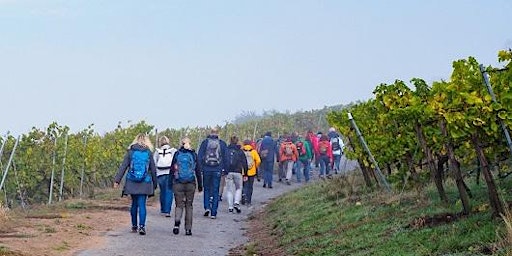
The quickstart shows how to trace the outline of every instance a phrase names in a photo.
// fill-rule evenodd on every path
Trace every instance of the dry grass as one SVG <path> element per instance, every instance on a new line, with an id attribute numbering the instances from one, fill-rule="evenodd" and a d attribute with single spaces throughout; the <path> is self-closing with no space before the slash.
<path id="1" fill-rule="evenodd" d="M 10 211 L 8 207 L 6 207 L 2 204 L 0 204 L 0 223 L 3 222 L 4 222 L 10 219 Z"/>
<path id="2" fill-rule="evenodd" d="M 500 240 L 497 244 L 498 249 L 503 250 L 506 256 L 512 256 L 512 214 L 508 208 L 509 207 L 505 207 L 505 213 L 501 215 L 502 218 L 505 224 L 505 231 Z"/>

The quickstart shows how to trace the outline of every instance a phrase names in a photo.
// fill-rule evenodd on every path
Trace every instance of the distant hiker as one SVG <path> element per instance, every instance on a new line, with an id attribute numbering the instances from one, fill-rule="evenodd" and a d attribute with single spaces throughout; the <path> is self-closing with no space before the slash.
<path id="1" fill-rule="evenodd" d="M 314 160 L 314 162 L 316 167 L 318 167 L 318 157 L 319 159 L 318 150 L 318 144 L 319 138 L 314 134 L 312 130 L 308 130 L 306 134 L 305 138 L 311 145 L 312 146 L 314 159 L 312 159 L 312 164 Z"/>
<path id="2" fill-rule="evenodd" d="M 288 136 L 282 144 L 281 144 L 279 152 L 280 159 L 280 163 L 282 164 L 286 174 L 285 179 L 286 177 L 286 183 L 287 185 L 291 185 L 290 181 L 291 181 L 293 167 L 298 158 L 298 154 L 296 146 L 292 141 L 290 136 Z"/>
<path id="3" fill-rule="evenodd" d="M 123 176 L 127 173 L 122 195 L 130 195 L 132 201 L 130 210 L 132 227 L 131 230 L 134 233 L 139 232 L 140 235 L 145 235 L 146 231 L 145 227 L 146 221 L 146 202 L 148 196 L 153 196 L 157 185 L 157 181 L 155 164 L 152 155 L 153 146 L 148 136 L 144 134 L 138 134 L 129 146 L 122 163 L 114 179 L 114 188 L 118 188 Z"/>
<path id="4" fill-rule="evenodd" d="M 299 182 L 300 184 L 303 176 L 306 183 L 310 181 L 311 160 L 313 157 L 313 150 L 311 145 L 308 141 L 301 137 L 300 136 L 295 144 L 297 148 L 298 156 L 298 166 L 296 174 L 298 183 Z"/>
<path id="5" fill-rule="evenodd" d="M 176 149 L 170 146 L 168 137 L 163 136 L 159 138 L 159 148 L 157 148 L 154 154 L 154 160 L 156 164 L 156 172 L 158 181 L 158 185 L 160 190 L 160 213 L 169 218 L 172 207 L 173 197 L 173 191 L 172 182 L 169 182 L 169 176 L 172 165 L 171 165 L 174 153 L 176 152 Z"/>
<path id="6" fill-rule="evenodd" d="M 233 212 L 235 209 L 237 213 L 241 212 L 240 204 L 242 195 L 243 177 L 248 169 L 248 165 L 245 154 L 242 150 L 239 144 L 239 140 L 237 136 L 232 136 L 230 139 L 230 143 L 227 148 L 226 153 L 226 162 L 224 172 L 225 177 L 226 175 L 226 190 L 228 202 L 228 208 L 229 212 Z"/>
<path id="7" fill-rule="evenodd" d="M 175 196 L 175 222 L 173 232 L 176 236 L 179 232 L 183 212 L 185 209 L 185 235 L 192 235 L 191 229 L 192 227 L 193 207 L 193 203 L 196 187 L 200 193 L 203 189 L 202 177 L 198 162 L 198 157 L 191 145 L 191 140 L 186 137 L 182 139 L 182 145 L 178 151 L 174 155 L 172 162 L 173 169 L 172 172 L 172 177 L 170 181 L 173 185 Z"/>
<path id="8" fill-rule="evenodd" d="M 288 135 L 286 132 L 285 134 L 281 135 L 277 140 L 277 145 L 278 153 L 277 151 L 278 157 L 277 155 L 278 163 L 278 181 L 281 182 L 285 179 L 286 179 L 286 169 L 285 162 L 281 161 L 281 158 L 279 154 L 279 150 L 284 142 L 285 142 Z"/>
<path id="9" fill-rule="evenodd" d="M 260 157 L 262 162 L 260 168 L 263 172 L 263 176 L 264 182 L 263 187 L 273 188 L 272 186 L 273 176 L 274 164 L 278 151 L 275 140 L 274 142 L 271 132 L 266 132 L 261 142 L 259 152 Z"/>
<path id="10" fill-rule="evenodd" d="M 261 137 L 256 140 L 255 145 L 257 145 L 253 148 L 258 152 L 259 155 L 261 143 L 263 139 L 264 135 L 261 136 Z M 258 167 L 257 170 L 256 178 L 259 183 L 263 177 L 263 170 L 260 170 L 260 167 Z M 261 159 L 261 156 L 260 157 Z"/>
<path id="11" fill-rule="evenodd" d="M 320 138 L 318 145 L 319 154 L 320 176 L 321 178 L 330 177 L 330 171 L 331 163 L 333 158 L 331 146 L 329 138 L 327 135 L 322 135 Z"/>
<path id="12" fill-rule="evenodd" d="M 247 172 L 245 174 L 243 184 L 243 198 L 242 202 L 250 207 L 252 203 L 252 199 L 254 180 L 257 174 L 257 170 L 261 163 L 261 159 L 259 155 L 252 145 L 253 144 L 251 140 L 244 140 L 242 148 L 246 157 L 248 168 Z"/>
<path id="13" fill-rule="evenodd" d="M 218 204 L 219 200 L 219 190 L 221 178 L 221 173 L 224 168 L 225 160 L 225 154 L 227 147 L 226 143 L 218 137 L 218 129 L 213 128 L 205 140 L 202 141 L 198 152 L 199 166 L 203 176 L 204 194 L 203 203 L 205 211 L 204 214 L 205 217 L 210 216 L 210 218 L 215 219 L 217 215 Z"/>
<path id="14" fill-rule="evenodd" d="M 340 136 L 336 131 L 334 127 L 329 128 L 328 138 L 329 137 L 332 150 L 333 158 L 332 168 L 336 174 L 341 171 L 340 168 L 341 157 L 343 153 L 344 144 Z"/>

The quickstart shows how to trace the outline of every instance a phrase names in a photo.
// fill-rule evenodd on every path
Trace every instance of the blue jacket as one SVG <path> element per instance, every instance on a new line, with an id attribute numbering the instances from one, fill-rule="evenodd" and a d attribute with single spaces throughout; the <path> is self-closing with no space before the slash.
<path id="1" fill-rule="evenodd" d="M 223 140 L 219 139 L 218 135 L 210 135 L 204 140 L 203 140 L 199 148 L 198 153 L 198 160 L 199 166 L 202 172 L 220 172 L 225 169 L 224 164 L 227 162 L 225 153 L 227 149 L 227 145 Z M 217 139 L 219 140 L 220 148 L 220 156 L 221 160 L 219 165 L 215 166 L 210 166 L 206 164 L 206 148 L 208 143 L 208 139 Z"/>
<path id="2" fill-rule="evenodd" d="M 273 139 L 271 136 L 265 136 L 262 140 L 259 148 L 259 152 L 258 152 L 262 157 L 262 151 L 264 150 L 268 150 L 268 153 L 266 158 L 261 157 L 262 162 L 264 161 L 269 162 L 274 162 L 277 156 L 278 152 L 277 144 Z"/>

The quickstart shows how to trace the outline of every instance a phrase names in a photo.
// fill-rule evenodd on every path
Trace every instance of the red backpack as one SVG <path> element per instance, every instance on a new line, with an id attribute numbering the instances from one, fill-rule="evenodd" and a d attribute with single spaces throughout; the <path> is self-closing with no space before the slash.
<path id="1" fill-rule="evenodd" d="M 301 141 L 297 141 L 296 144 L 296 146 L 299 156 L 303 156 L 306 155 L 306 150 L 303 142 Z"/>
<path id="2" fill-rule="evenodd" d="M 328 141 L 320 141 L 319 144 L 319 153 L 322 155 L 327 155 L 330 142 Z"/>

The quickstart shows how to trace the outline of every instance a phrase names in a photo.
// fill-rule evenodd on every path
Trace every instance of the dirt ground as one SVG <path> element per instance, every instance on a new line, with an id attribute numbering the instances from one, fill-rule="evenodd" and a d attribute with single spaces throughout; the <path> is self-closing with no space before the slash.
<path id="1" fill-rule="evenodd" d="M 120 199 L 105 201 L 88 201 L 84 200 L 68 201 L 60 205 L 29 210 L 25 212 L 9 211 L 0 219 L 0 255 L 14 255 L 18 256 L 31 255 L 57 255 L 70 256 L 81 250 L 88 248 L 98 248 L 104 245 L 105 240 L 104 233 L 130 222 L 128 208 L 130 202 L 128 196 Z M 151 201 L 148 201 L 148 206 L 151 207 Z"/>

